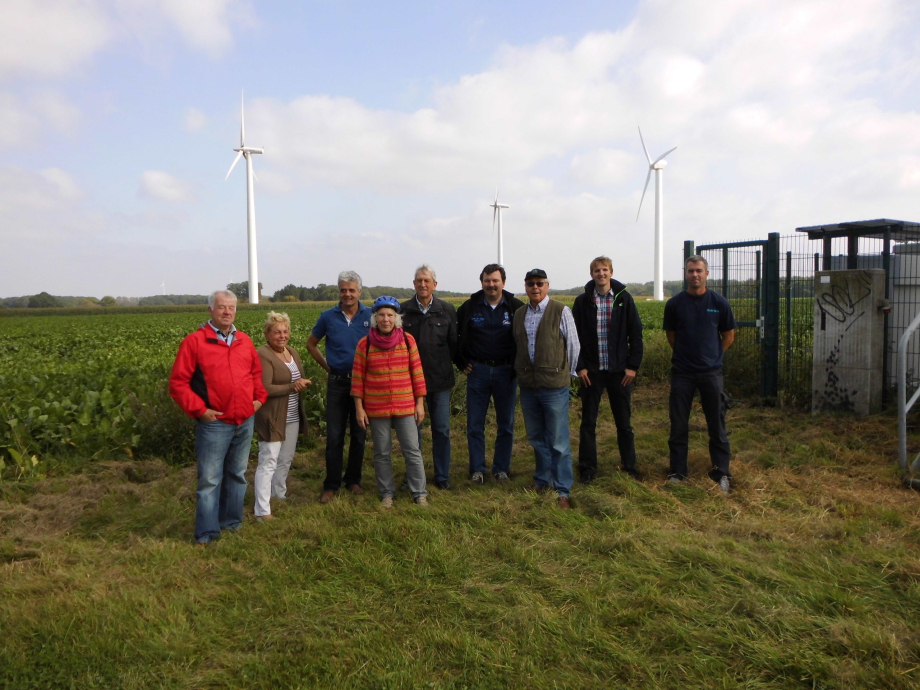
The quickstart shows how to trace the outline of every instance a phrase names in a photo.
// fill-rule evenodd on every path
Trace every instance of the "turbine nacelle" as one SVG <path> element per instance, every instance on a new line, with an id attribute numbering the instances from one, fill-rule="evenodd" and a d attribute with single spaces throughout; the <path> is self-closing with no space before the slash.
<path id="1" fill-rule="evenodd" d="M 659 161 L 652 165 L 651 168 L 655 170 L 662 169 L 664 169 L 667 165 L 667 161 L 663 160 L 659 160 Z"/>

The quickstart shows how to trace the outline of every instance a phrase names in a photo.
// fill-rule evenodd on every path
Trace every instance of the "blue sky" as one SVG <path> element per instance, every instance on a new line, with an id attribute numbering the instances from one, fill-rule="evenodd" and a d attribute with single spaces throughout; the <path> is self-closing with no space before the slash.
<path id="1" fill-rule="evenodd" d="M 589 261 L 600 253 L 613 257 L 615 276 L 627 282 L 652 279 L 653 188 L 635 220 L 646 169 L 635 125 L 641 125 L 653 157 L 675 145 L 665 177 L 665 277 L 679 278 L 681 242 L 760 238 L 773 230 L 789 235 L 796 226 L 879 217 L 920 220 L 920 150 L 918 6 L 908 0 L 740 0 L 549 3 L 252 2 L 233 0 L 5 0 L 6 42 L 0 49 L 0 238 L 4 245 L 0 296 L 38 293 L 142 296 L 159 292 L 204 293 L 247 276 L 244 174 L 241 166 L 224 182 L 239 136 L 239 89 L 246 88 L 248 145 L 266 147 L 255 159 L 260 278 L 269 293 L 287 284 L 333 283 L 339 270 L 358 270 L 368 284 L 409 285 L 416 265 L 431 263 L 444 290 L 474 290 L 480 268 L 496 256 L 490 204 L 497 185 L 505 204 L 505 258 L 511 289 L 520 290 L 524 271 L 537 265 L 548 271 L 553 287 L 570 287 L 586 281 Z"/>

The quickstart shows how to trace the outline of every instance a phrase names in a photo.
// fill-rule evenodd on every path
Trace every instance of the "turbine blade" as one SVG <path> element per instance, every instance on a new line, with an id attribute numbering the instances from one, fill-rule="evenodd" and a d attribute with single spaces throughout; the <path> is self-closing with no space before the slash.
<path id="1" fill-rule="evenodd" d="M 253 177 L 255 181 L 255 182 L 259 182 L 259 181 L 253 165 L 252 170 Z"/>
<path id="2" fill-rule="evenodd" d="M 498 187 L 496 187 L 496 190 L 494 203 L 496 203 L 497 205 L 498 193 Z"/>
<path id="3" fill-rule="evenodd" d="M 649 154 L 647 148 L 644 143 L 644 140 L 641 133 L 641 128 L 638 128 L 640 136 L 640 140 L 647 159 L 650 166 L 653 165 Z"/>
<path id="4" fill-rule="evenodd" d="M 642 203 L 644 199 L 644 196 L 647 190 L 652 172 L 652 168 L 650 166 L 647 176 L 645 184 L 640 202 L 639 209 L 637 212 L 637 216 L 636 221 L 638 221 L 641 210 Z"/>
<path id="5" fill-rule="evenodd" d="M 495 232 L 495 226 L 496 218 L 498 211 L 498 207 L 494 205 L 493 210 L 493 226 L 492 231 L 493 229 L 493 236 Z"/>
<path id="6" fill-rule="evenodd" d="M 225 178 L 225 182 L 227 180 L 232 172 L 235 166 L 243 155 L 240 151 L 237 156 L 234 160 Z"/>
<path id="7" fill-rule="evenodd" d="M 675 147 L 661 155 L 658 159 L 656 159 L 652 165 L 656 164 L 663 159 L 677 148 L 678 147 Z"/>
<path id="8" fill-rule="evenodd" d="M 242 90 L 241 91 L 241 142 L 240 147 L 242 148 L 245 146 L 244 141 L 244 94 Z"/>

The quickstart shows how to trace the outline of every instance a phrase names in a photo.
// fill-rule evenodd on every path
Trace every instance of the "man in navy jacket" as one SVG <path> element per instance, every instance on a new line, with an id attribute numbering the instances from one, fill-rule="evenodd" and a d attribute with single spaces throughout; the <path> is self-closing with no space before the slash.
<path id="1" fill-rule="evenodd" d="M 643 354 L 642 323 L 634 301 L 623 284 L 612 279 L 612 262 L 607 256 L 600 256 L 590 263 L 591 280 L 586 284 L 584 293 L 575 298 L 573 313 L 581 346 L 581 351 L 576 371 L 581 381 L 582 417 L 580 428 L 579 465 L 580 482 L 589 483 L 596 477 L 597 468 L 596 424 L 603 390 L 607 391 L 617 430 L 617 439 L 622 469 L 635 479 L 641 478 L 637 470 L 634 434 L 631 425 L 631 391 Z"/>

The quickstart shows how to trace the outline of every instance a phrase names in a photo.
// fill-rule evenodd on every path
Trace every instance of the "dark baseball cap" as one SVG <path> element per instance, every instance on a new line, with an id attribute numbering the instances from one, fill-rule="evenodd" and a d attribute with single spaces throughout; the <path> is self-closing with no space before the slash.
<path id="1" fill-rule="evenodd" d="M 542 269 L 534 268 L 527 272 L 525 276 L 525 281 L 535 278 L 544 279 L 548 279 L 546 272 Z"/>

